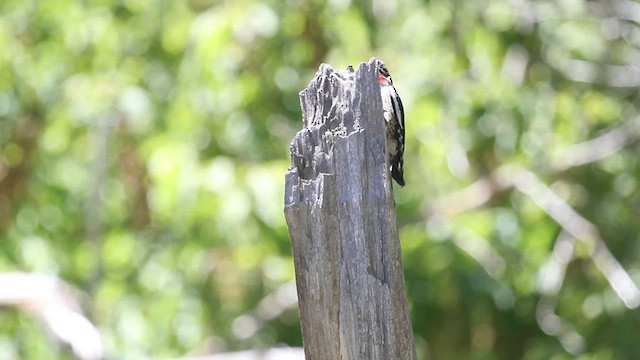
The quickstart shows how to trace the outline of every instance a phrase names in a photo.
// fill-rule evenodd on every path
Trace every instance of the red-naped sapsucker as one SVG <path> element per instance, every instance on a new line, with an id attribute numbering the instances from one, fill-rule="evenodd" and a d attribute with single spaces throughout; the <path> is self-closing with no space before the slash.
<path id="1" fill-rule="evenodd" d="M 394 88 L 392 79 L 384 63 L 379 61 L 377 67 L 382 99 L 383 110 L 383 114 L 386 125 L 386 139 L 388 154 L 391 176 L 400 186 L 404 186 L 405 182 L 403 178 L 403 156 L 405 140 L 404 111 L 401 100 L 395 88 Z"/>

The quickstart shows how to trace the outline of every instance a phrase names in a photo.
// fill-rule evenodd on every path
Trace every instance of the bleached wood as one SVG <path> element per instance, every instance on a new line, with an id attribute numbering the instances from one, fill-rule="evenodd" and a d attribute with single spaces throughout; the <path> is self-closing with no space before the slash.
<path id="1" fill-rule="evenodd" d="M 286 173 L 285 214 L 291 239 L 294 259 L 305 354 L 307 360 L 356 359 L 362 360 L 385 359 L 403 360 L 416 358 L 414 340 L 408 314 L 395 209 L 387 162 L 383 114 L 376 68 L 377 59 L 373 58 L 367 63 L 362 63 L 355 73 L 352 68 L 338 71 L 323 63 L 307 88 L 300 93 L 304 126 L 291 143 L 292 168 Z"/>

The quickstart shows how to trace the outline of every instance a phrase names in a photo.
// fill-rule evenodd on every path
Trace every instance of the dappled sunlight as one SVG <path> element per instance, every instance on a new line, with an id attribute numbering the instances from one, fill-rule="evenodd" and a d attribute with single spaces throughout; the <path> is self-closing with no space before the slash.
<path id="1" fill-rule="evenodd" d="M 170 2 L 105 0 L 101 2 L 2 0 L 0 6 L 0 244 L 0 359 L 124 358 L 195 358 L 223 352 L 212 359 L 300 359 L 303 355 L 291 246 L 283 213 L 284 175 L 290 165 L 289 142 L 302 127 L 299 92 L 309 83 L 323 61 L 340 70 L 375 56 L 386 62 L 406 111 L 405 187 L 394 189 L 408 301 L 419 359 L 623 359 L 640 352 L 634 333 L 640 301 L 640 160 L 639 67 L 640 5 L 632 1 L 457 1 L 227 1 L 197 0 Z"/>

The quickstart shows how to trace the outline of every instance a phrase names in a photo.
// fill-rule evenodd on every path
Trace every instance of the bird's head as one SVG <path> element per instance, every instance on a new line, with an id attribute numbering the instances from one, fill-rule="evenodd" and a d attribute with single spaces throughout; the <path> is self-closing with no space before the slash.
<path id="1" fill-rule="evenodd" d="M 380 85 L 393 85 L 393 82 L 388 70 L 383 62 L 379 61 L 377 65 L 378 75 L 378 77 Z"/>

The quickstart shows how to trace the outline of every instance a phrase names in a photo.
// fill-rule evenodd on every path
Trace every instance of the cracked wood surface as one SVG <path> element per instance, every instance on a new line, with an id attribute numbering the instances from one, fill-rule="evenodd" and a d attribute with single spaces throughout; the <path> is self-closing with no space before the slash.
<path id="1" fill-rule="evenodd" d="M 376 68 L 377 59 L 373 58 L 367 63 L 362 63 L 357 70 L 335 70 L 323 63 L 309 86 L 300 93 L 304 126 L 291 143 L 292 167 L 287 171 L 285 179 L 285 213 L 292 244 L 306 360 L 343 359 L 416 359 L 415 348 L 407 306 L 393 194 L 386 153 L 384 120 Z"/>

